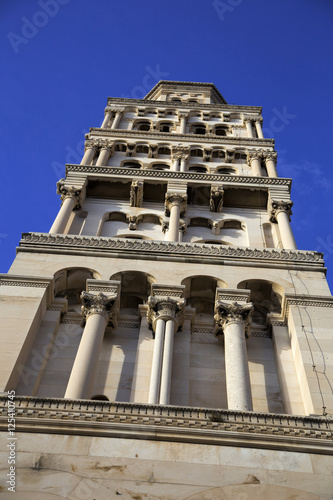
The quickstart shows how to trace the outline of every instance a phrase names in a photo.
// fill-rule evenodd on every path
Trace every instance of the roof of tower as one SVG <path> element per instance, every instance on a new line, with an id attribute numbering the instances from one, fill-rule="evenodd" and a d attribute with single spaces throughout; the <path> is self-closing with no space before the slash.
<path id="1" fill-rule="evenodd" d="M 217 104 L 227 104 L 227 102 L 213 83 L 195 82 L 173 81 L 161 80 L 152 88 L 144 98 L 145 99 L 153 99 L 157 97 L 163 89 L 176 92 L 188 90 L 192 92 L 196 90 L 199 91 L 208 90 L 213 101 Z"/>

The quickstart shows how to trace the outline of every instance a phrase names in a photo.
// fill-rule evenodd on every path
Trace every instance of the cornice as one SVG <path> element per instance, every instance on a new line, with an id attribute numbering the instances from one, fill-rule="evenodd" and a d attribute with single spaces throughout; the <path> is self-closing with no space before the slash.
<path id="1" fill-rule="evenodd" d="M 27 288 L 37 288 L 46 289 L 46 294 L 48 307 L 53 302 L 53 298 L 54 292 L 53 286 L 54 278 L 52 277 L 27 276 L 23 276 L 7 274 L 0 274 L 0 286 L 22 287 Z"/>
<path id="2" fill-rule="evenodd" d="M 251 106 L 239 105 L 216 103 L 218 104 L 208 104 L 200 103 L 196 104 L 190 103 L 177 103 L 170 101 L 161 101 L 146 99 L 119 98 L 113 97 L 108 97 L 107 101 L 108 105 L 114 103 L 125 104 L 143 106 L 147 105 L 164 108 L 179 109 L 183 108 L 188 109 L 196 109 L 200 108 L 204 109 L 225 110 L 231 110 L 235 112 L 244 112 L 242 111 L 261 113 L 263 108 L 260 106 Z"/>
<path id="3" fill-rule="evenodd" d="M 27 397 L 17 396 L 15 400 L 16 432 L 42 432 L 63 434 L 134 438 L 185 442 L 278 449 L 317 453 L 333 454 L 331 422 L 326 416 L 296 416 L 280 414 L 248 412 L 187 407 L 94 401 Z M 7 396 L 0 396 L 0 430 L 8 432 L 8 413 Z"/>
<path id="4" fill-rule="evenodd" d="M 214 136 L 205 135 L 183 134 L 163 132 L 115 129 L 103 129 L 95 127 L 89 129 L 90 134 L 86 134 L 87 140 L 96 136 L 100 137 L 111 136 L 128 137 L 132 139 L 136 137 L 140 139 L 149 139 L 160 138 L 166 141 L 172 142 L 173 141 L 186 141 L 194 144 L 203 143 L 215 143 L 222 147 L 225 144 L 251 146 L 270 146 L 274 147 L 275 141 L 274 139 L 262 139 L 258 138 Z"/>
<path id="5" fill-rule="evenodd" d="M 98 166 L 94 165 L 90 166 L 84 165 L 66 164 L 66 176 L 72 173 L 85 173 L 89 175 L 102 175 L 108 177 L 114 176 L 132 179 L 135 178 L 159 178 L 179 180 L 196 181 L 200 182 L 205 181 L 222 183 L 224 185 L 231 185 L 238 184 L 255 186 L 259 187 L 266 186 L 287 186 L 290 192 L 292 180 L 287 178 L 260 177 L 248 176 L 238 176 L 218 174 L 211 174 L 192 172 L 177 172 L 169 170 L 136 169 L 125 167 L 120 167 Z"/>
<path id="6" fill-rule="evenodd" d="M 43 253 L 59 253 L 66 254 L 104 256 L 109 258 L 113 254 L 120 258 L 136 257 L 138 259 L 148 260 L 192 262 L 202 262 L 231 265 L 244 266 L 256 264 L 256 266 L 293 269 L 305 268 L 324 271 L 323 254 L 309 251 L 274 249 L 259 249 L 243 247 L 219 246 L 213 244 L 179 243 L 151 240 L 144 240 L 87 236 L 63 235 L 54 235 L 47 233 L 23 233 L 18 251 L 25 251 Z"/>
<path id="7" fill-rule="evenodd" d="M 176 87 L 186 87 L 201 88 L 199 87 L 205 88 L 209 88 L 222 103 L 228 104 L 217 88 L 213 83 L 198 82 L 176 81 L 160 80 L 147 94 L 144 99 L 153 96 L 159 88 L 164 86 L 166 87 L 170 87 L 176 90 L 175 86 Z"/>

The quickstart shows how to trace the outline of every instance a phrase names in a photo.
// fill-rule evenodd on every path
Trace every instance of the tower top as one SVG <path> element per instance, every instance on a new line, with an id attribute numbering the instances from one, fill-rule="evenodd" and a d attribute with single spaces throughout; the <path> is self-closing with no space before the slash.
<path id="1" fill-rule="evenodd" d="M 160 80 L 145 97 L 144 99 L 163 101 L 194 103 L 209 104 L 228 104 L 214 84 L 210 83 L 173 81 Z"/>

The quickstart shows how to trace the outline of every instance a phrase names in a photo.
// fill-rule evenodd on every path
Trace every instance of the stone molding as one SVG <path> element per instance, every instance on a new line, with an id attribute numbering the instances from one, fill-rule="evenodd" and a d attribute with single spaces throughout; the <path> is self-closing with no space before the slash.
<path id="1" fill-rule="evenodd" d="M 16 418 L 16 432 L 54 432 L 60 434 L 119 437 L 132 439 L 136 435 L 143 439 L 199 443 L 234 446 L 236 441 L 239 446 L 298 451 L 304 452 L 333 454 L 333 437 L 330 418 L 323 416 L 298 416 L 282 414 L 250 412 L 178 406 L 156 405 L 94 401 L 90 400 L 76 400 L 17 396 L 15 400 Z M 1 395 L 0 400 L 0 429 L 4 432 L 8 432 L 8 406 L 7 395 Z"/>
<path id="2" fill-rule="evenodd" d="M 290 216 L 292 215 L 292 211 L 291 209 L 293 205 L 293 201 L 272 200 L 271 207 L 270 218 L 270 222 L 277 223 L 277 215 L 281 212 L 286 212 L 288 216 L 290 222 Z"/>
<path id="3" fill-rule="evenodd" d="M 249 327 L 251 323 L 251 315 L 253 311 L 253 304 L 251 303 L 240 304 L 235 301 L 231 302 L 224 302 L 219 300 L 215 302 L 215 313 L 214 318 L 216 327 L 215 332 L 216 336 L 223 334 L 224 330 L 229 324 L 236 323 L 241 323 L 244 327 L 245 334 L 248 336 L 249 334 Z"/>
<path id="4" fill-rule="evenodd" d="M 305 295 L 305 296 L 286 293 L 283 300 L 282 307 L 282 317 L 286 322 L 290 313 L 290 306 L 303 307 L 314 307 L 329 308 L 333 308 L 333 296 L 321 296 Z"/>
<path id="5" fill-rule="evenodd" d="M 93 294 L 85 291 L 83 291 L 80 296 L 83 305 L 82 306 L 81 311 L 86 321 L 89 316 L 95 314 L 99 314 L 104 316 L 107 322 L 108 326 L 115 326 L 115 314 L 116 304 L 118 296 L 117 294 L 112 294 L 110 297 L 110 294 L 106 295 L 101 292 L 97 294 Z"/>
<path id="6" fill-rule="evenodd" d="M 93 175 L 96 174 L 103 175 L 106 177 L 114 176 L 136 178 L 145 177 L 150 178 L 181 179 L 191 181 L 197 180 L 201 182 L 206 181 L 223 183 L 224 185 L 243 184 L 245 188 L 247 184 L 256 185 L 260 187 L 267 185 L 271 185 L 288 186 L 289 191 L 291 187 L 291 179 L 283 178 L 264 177 L 244 176 L 233 175 L 213 174 L 174 171 L 168 170 L 157 170 L 147 169 L 141 170 L 125 167 L 91 166 L 68 164 L 66 166 L 66 175 L 73 173 L 80 173 Z"/>
<path id="7" fill-rule="evenodd" d="M 93 250 L 99 254 L 117 252 L 121 258 L 121 252 L 149 253 L 162 259 L 163 255 L 167 259 L 169 255 L 174 258 L 178 255 L 182 260 L 187 256 L 197 256 L 201 259 L 205 257 L 216 258 L 219 262 L 223 259 L 236 259 L 240 261 L 249 261 L 266 264 L 276 264 L 280 263 L 284 266 L 288 263 L 288 268 L 292 269 L 292 265 L 300 264 L 323 269 L 323 254 L 312 251 L 277 249 L 258 249 L 254 248 L 191 243 L 143 240 L 89 236 L 67 235 L 52 235 L 48 233 L 23 233 L 18 252 L 33 248 L 34 252 L 53 251 L 57 249 L 77 254 L 80 248 L 86 254 Z"/>
<path id="8" fill-rule="evenodd" d="M 187 140 L 195 140 L 196 143 L 208 143 L 221 144 L 221 136 L 210 134 L 212 135 L 195 135 L 192 133 L 183 133 L 185 134 L 177 133 L 163 132 L 152 130 L 147 131 L 115 129 L 110 129 L 90 128 L 89 135 L 90 135 L 89 140 L 95 137 L 91 134 L 95 133 L 99 136 L 103 135 L 104 137 L 111 136 L 141 138 L 143 135 L 146 139 L 163 138 L 165 141 L 165 138 L 176 141 Z M 223 136 L 223 144 L 232 144 L 243 145 L 247 144 L 252 146 L 255 144 L 269 146 L 274 146 L 275 142 L 274 139 L 239 137 Z"/>
<path id="9" fill-rule="evenodd" d="M 190 153 L 190 147 L 188 146 L 182 146 L 176 145 L 178 146 L 172 146 L 171 158 L 172 160 L 181 159 L 187 159 Z"/>
<path id="10" fill-rule="evenodd" d="M 0 274 L 0 286 L 13 286 L 18 287 L 39 288 L 46 289 L 47 293 L 47 307 L 53 303 L 54 297 L 54 277 L 48 277 L 20 276 L 8 274 Z"/>

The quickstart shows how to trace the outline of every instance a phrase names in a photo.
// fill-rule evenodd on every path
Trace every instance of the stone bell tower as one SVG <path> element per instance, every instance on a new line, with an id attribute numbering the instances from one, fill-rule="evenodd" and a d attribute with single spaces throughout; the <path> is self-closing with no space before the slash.
<path id="1" fill-rule="evenodd" d="M 323 254 L 297 249 L 291 226 L 291 179 L 278 177 L 274 139 L 263 137 L 261 107 L 229 105 L 213 84 L 161 80 L 144 99 L 109 98 L 101 128 L 90 128 L 81 165 L 66 164 L 66 177 L 56 184 L 62 205 L 48 233 L 24 233 L 10 272 L 0 277 L 2 314 L 1 329 L 1 440 L 8 440 L 8 397 L 15 401 L 16 493 L 18 500 L 34 498 L 140 498 L 169 500 L 295 498 L 310 500 L 331 498 L 332 440 L 333 302 L 325 277 Z M 6 478 L 0 485 L 6 491 Z"/>

